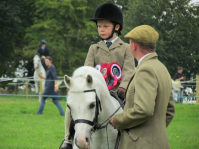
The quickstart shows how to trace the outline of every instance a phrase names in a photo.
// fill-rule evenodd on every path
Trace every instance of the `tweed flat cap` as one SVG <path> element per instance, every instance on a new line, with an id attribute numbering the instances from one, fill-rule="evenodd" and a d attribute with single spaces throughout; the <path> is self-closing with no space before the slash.
<path id="1" fill-rule="evenodd" d="M 139 26 L 135 28 L 128 33 L 123 37 L 128 38 L 130 38 L 135 40 L 136 41 L 144 43 L 155 43 L 157 42 L 159 38 L 159 34 L 156 32 L 154 28 L 148 25 L 142 25 L 140 26 Z"/>

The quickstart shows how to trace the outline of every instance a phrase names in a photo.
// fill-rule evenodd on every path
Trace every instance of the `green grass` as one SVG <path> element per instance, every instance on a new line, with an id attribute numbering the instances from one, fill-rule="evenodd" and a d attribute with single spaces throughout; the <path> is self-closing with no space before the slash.
<path id="1" fill-rule="evenodd" d="M 36 113 L 39 107 L 39 101 L 35 98 L 28 98 L 30 99 L 11 97 L 0 97 L 0 149 L 56 149 L 58 148 L 64 136 L 64 117 L 60 116 L 59 112 L 55 105 L 49 100 L 47 102 L 44 110 L 42 115 L 33 115 L 33 113 Z M 199 149 L 199 105 L 185 104 L 176 104 L 176 114 L 173 120 L 167 129 L 170 143 L 171 149 Z M 60 101 L 64 109 L 66 108 L 65 99 Z"/>
<path id="2" fill-rule="evenodd" d="M 169 138 L 170 145 L 171 149 L 199 149 L 199 105 L 191 104 L 176 104 L 176 112 L 175 116 L 173 120 L 170 124 L 167 130 Z"/>
<path id="3" fill-rule="evenodd" d="M 65 130 L 64 129 L 64 117 L 60 115 L 58 110 L 56 106 L 49 100 L 47 101 L 42 115 L 32 115 L 38 111 L 39 105 L 38 99 L 34 98 L 27 99 L 23 98 L 10 98 L 0 97 L 0 149 L 40 149 L 44 148 L 53 149 L 58 149 L 59 146 L 64 137 Z M 60 102 L 64 110 L 66 105 L 64 100 L 61 100 Z"/>

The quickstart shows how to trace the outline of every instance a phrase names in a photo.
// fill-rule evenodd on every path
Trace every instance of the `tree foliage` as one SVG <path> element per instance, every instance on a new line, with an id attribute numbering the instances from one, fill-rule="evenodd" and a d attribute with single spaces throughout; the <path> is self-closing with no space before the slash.
<path id="1" fill-rule="evenodd" d="M 126 11 L 125 26 L 125 33 L 137 26 L 146 24 L 154 27 L 158 32 L 160 36 L 158 43 L 157 41 L 157 46 L 156 50 L 159 56 L 160 61 L 161 61 L 165 64 L 169 71 L 172 77 L 177 70 L 177 66 L 183 66 L 188 79 L 189 78 L 197 73 L 198 73 L 199 67 L 199 62 L 198 64 L 199 57 L 199 53 L 198 49 L 199 45 L 198 38 L 199 40 L 199 21 L 198 17 L 199 15 L 197 7 L 193 5 L 189 5 L 190 0 L 175 0 L 171 1 L 163 0 L 154 0 L 150 1 L 138 0 L 132 0 L 134 1 L 129 0 L 128 10 Z"/>
<path id="2" fill-rule="evenodd" d="M 1 48 L 0 55 L 0 76 L 8 76 L 12 77 L 16 74 L 14 73 L 20 62 L 21 55 L 17 55 L 16 52 L 16 48 L 22 48 L 24 40 L 23 39 L 25 32 L 24 33 L 25 28 L 31 24 L 31 21 L 27 15 L 25 14 L 32 10 L 28 8 L 31 1 L 29 1 L 25 3 L 25 0 L 3 0 L 1 1 L 0 2 L 0 50 Z"/>
<path id="3" fill-rule="evenodd" d="M 90 44 L 94 42 L 98 37 L 95 23 L 89 21 L 89 18 L 92 18 L 96 7 L 104 1 L 80 0 L 73 1 L 71 0 L 48 0 L 48 3 L 44 0 L 35 0 L 34 6 L 32 6 L 36 8 L 33 19 L 34 22 L 32 26 L 31 26 L 26 29 L 27 32 L 25 38 L 29 41 L 27 45 L 23 48 L 24 55 L 28 57 L 32 56 L 32 53 L 36 53 L 39 46 L 40 41 L 43 39 L 47 41 L 47 46 L 50 50 L 51 55 L 53 58 L 54 64 L 56 65 L 59 75 L 71 74 L 74 69 L 83 65 L 85 60 L 86 55 Z"/>
<path id="4" fill-rule="evenodd" d="M 0 50 L 1 48 L 0 55 L 0 64 L 1 68 L 0 70 L 0 74 L 11 75 L 13 74 L 14 69 L 11 69 L 13 64 L 12 60 L 14 59 L 14 55 L 13 55 L 15 43 L 17 42 L 18 38 L 19 30 L 21 29 L 20 18 L 18 17 L 19 13 L 19 7 L 17 4 L 13 9 L 12 7 L 17 3 L 12 3 L 15 1 L 9 0 L 7 1 L 1 1 L 0 4 Z"/>

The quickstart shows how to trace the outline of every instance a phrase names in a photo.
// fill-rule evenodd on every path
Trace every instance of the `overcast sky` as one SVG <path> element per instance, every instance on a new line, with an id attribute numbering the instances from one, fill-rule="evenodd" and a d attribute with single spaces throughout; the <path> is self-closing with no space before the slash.
<path id="1" fill-rule="evenodd" d="M 195 2 L 199 2 L 199 0 L 193 0 L 190 2 L 194 3 Z"/>

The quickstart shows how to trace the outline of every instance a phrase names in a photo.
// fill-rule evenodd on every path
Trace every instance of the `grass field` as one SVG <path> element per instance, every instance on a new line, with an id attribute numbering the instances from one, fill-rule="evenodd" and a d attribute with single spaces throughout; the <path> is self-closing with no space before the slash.
<path id="1" fill-rule="evenodd" d="M 0 149 L 44 149 L 42 148 L 51 149 L 57 149 L 61 142 L 64 136 L 64 117 L 60 115 L 58 110 L 54 104 L 48 100 L 44 110 L 43 115 L 35 115 L 32 113 L 36 113 L 39 107 L 39 103 L 37 99 L 33 98 L 27 99 L 23 98 L 9 97 L 0 97 Z M 176 104 L 176 114 L 173 121 L 171 123 L 168 128 L 168 133 L 171 149 L 199 149 L 199 105 L 185 104 Z M 60 102 L 65 110 L 65 100 L 60 101 Z"/>

